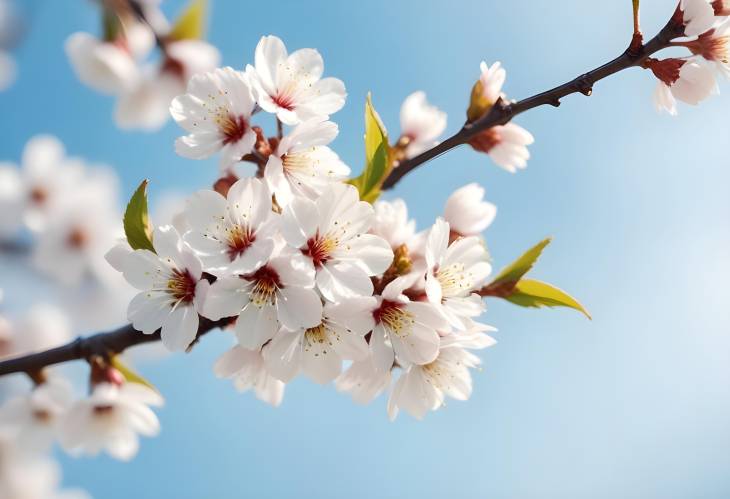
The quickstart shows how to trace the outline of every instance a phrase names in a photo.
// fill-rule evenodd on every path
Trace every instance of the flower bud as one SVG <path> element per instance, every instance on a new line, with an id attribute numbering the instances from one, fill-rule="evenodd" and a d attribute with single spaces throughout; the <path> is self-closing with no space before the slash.
<path id="1" fill-rule="evenodd" d="M 496 62 L 490 67 L 483 60 L 480 66 L 481 74 L 479 79 L 472 88 L 469 106 L 467 110 L 467 118 L 469 122 L 473 122 L 485 115 L 502 95 L 501 89 L 506 78 L 506 72 L 501 66 L 501 62 Z"/>

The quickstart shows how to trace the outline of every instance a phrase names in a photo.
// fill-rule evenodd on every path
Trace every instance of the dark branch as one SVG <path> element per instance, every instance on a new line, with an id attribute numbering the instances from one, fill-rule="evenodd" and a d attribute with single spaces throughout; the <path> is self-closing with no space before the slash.
<path id="1" fill-rule="evenodd" d="M 389 189 L 396 185 L 399 180 L 422 164 L 460 145 L 465 144 L 474 136 L 492 127 L 506 124 L 516 116 L 536 107 L 546 105 L 559 106 L 561 98 L 574 93 L 581 93 L 587 96 L 591 95 L 593 86 L 596 82 L 623 70 L 641 65 L 649 56 L 669 46 L 672 39 L 683 35 L 684 26 L 671 20 L 653 39 L 643 45 L 636 47 L 634 38 L 630 47 L 615 59 L 564 84 L 514 103 L 499 100 L 485 115 L 472 123 L 467 123 L 455 134 L 436 146 L 412 158 L 401 162 L 384 182 L 382 188 Z"/>
<path id="2" fill-rule="evenodd" d="M 0 362 L 0 375 L 23 372 L 32 375 L 45 367 L 74 360 L 89 359 L 95 356 L 107 357 L 120 353 L 133 346 L 160 340 L 160 331 L 147 335 L 136 330 L 130 325 L 126 325 L 113 331 L 104 333 L 98 333 L 88 337 L 80 338 L 61 346 L 48 350 L 5 360 Z M 210 331 L 225 325 L 227 320 L 213 321 L 201 317 L 196 340 Z"/>

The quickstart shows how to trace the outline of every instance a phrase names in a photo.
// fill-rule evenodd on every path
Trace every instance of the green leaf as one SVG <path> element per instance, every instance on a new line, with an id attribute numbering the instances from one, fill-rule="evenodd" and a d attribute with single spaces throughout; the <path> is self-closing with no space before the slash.
<path id="1" fill-rule="evenodd" d="M 122 29 L 122 27 L 118 16 L 110 9 L 104 8 L 102 12 L 102 39 L 107 42 L 114 41 L 119 35 Z"/>
<path id="2" fill-rule="evenodd" d="M 551 238 L 546 238 L 528 250 L 516 260 L 501 271 L 490 284 L 490 286 L 498 284 L 509 283 L 516 283 L 531 269 L 546 246 L 551 242 Z"/>
<path id="3" fill-rule="evenodd" d="M 132 249 L 146 249 L 154 252 L 148 216 L 148 210 L 146 190 L 148 184 L 148 180 L 144 180 L 133 194 L 128 204 L 124 215 L 123 222 L 124 230 L 129 244 Z"/>
<path id="4" fill-rule="evenodd" d="M 207 0 L 192 0 L 182 14 L 178 17 L 169 34 L 169 38 L 174 40 L 197 39 L 201 39 L 204 37 Z"/>
<path id="5" fill-rule="evenodd" d="M 114 355 L 111 359 L 111 365 L 121 373 L 125 377 L 126 381 L 143 385 L 156 391 L 157 391 L 156 387 L 143 377 L 134 371 L 120 360 L 119 356 Z"/>
<path id="6" fill-rule="evenodd" d="M 544 307 L 567 307 L 572 308 L 581 312 L 590 320 L 591 316 L 584 306 L 574 298 L 562 290 L 545 282 L 531 279 L 521 279 L 516 285 L 511 295 L 505 297 L 506 300 L 519 306 L 539 308 Z"/>
<path id="7" fill-rule="evenodd" d="M 361 199 L 372 203 L 379 197 L 382 184 L 389 174 L 392 167 L 390 159 L 390 148 L 388 141 L 387 132 L 378 114 L 372 104 L 371 95 L 368 94 L 365 107 L 365 153 L 366 161 L 364 170 L 360 176 L 350 180 L 351 184 L 358 188 Z"/>

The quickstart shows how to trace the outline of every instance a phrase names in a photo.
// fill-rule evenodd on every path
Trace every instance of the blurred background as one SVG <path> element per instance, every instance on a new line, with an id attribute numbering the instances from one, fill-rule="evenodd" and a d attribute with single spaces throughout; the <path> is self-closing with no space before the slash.
<path id="1" fill-rule="evenodd" d="M 516 119 L 537 138 L 527 170 L 511 175 L 465 147 L 450 153 L 409 174 L 388 197 L 404 196 L 421 229 L 432 223 L 452 190 L 476 180 L 500 210 L 486 237 L 498 269 L 548 234 L 555 237 L 531 275 L 562 287 L 581 300 L 594 316 L 591 322 L 572 310 L 529 310 L 490 300 L 484 321 L 499 328 L 496 346 L 482 353 L 484 370 L 474 373 L 475 391 L 469 402 L 452 402 L 420 423 L 403 414 L 394 424 L 387 421 L 384 396 L 363 408 L 332 388 L 300 379 L 288 385 L 283 405 L 275 409 L 215 378 L 210 366 L 231 342 L 225 333 L 209 335 L 192 353 L 138 362 L 139 370 L 156 384 L 166 398 L 160 437 L 143 441 L 138 457 L 127 465 L 108 458 L 76 459 L 60 454 L 65 485 L 84 488 L 97 498 L 383 497 L 460 498 L 725 498 L 730 496 L 730 205 L 729 186 L 730 86 L 695 109 L 681 104 L 678 117 L 656 114 L 651 99 L 655 78 L 635 68 L 598 83 L 591 98 L 575 95 L 564 99 L 560 109 L 542 107 Z M 480 60 L 501 61 L 509 73 L 504 91 L 518 99 L 552 87 L 615 57 L 627 46 L 631 32 L 631 2 L 587 2 L 579 0 L 485 1 L 243 2 L 211 1 L 208 40 L 220 49 L 224 64 L 239 68 L 252 61 L 254 48 L 261 35 L 278 34 L 290 48 L 315 47 L 325 56 L 325 74 L 343 79 L 349 92 L 347 106 L 333 117 L 341 129 L 333 147 L 356 172 L 363 162 L 363 104 L 368 90 L 386 125 L 396 134 L 401 100 L 415 90 L 425 90 L 430 101 L 449 114 L 448 134 L 460 128 Z M 69 154 L 113 166 L 121 178 L 122 198 L 126 200 L 143 178 L 149 178 L 153 206 L 170 193 L 186 194 L 212 183 L 218 171 L 216 159 L 195 162 L 176 156 L 172 144 L 182 131 L 172 122 L 158 133 L 122 132 L 112 124 L 113 101 L 83 86 L 73 74 L 62 45 L 70 33 L 81 30 L 99 34 L 99 11 L 90 1 L 23 1 L 28 31 L 12 52 L 17 66 L 17 81 L 0 95 L 0 160 L 18 162 L 27 139 L 41 132 L 59 136 Z M 18 314 L 44 294 L 44 288 L 29 281 L 10 257 L 0 256 L 0 287 L 6 291 L 2 310 Z M 675 10 L 674 1 L 643 1 L 642 24 L 646 35 L 653 35 Z M 162 9 L 173 16 L 184 6 L 182 1 L 166 0 Z"/>

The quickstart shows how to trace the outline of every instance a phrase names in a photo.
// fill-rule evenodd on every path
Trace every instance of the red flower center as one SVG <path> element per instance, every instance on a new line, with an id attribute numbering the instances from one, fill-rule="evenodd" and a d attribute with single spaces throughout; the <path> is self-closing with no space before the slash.
<path id="1" fill-rule="evenodd" d="M 187 303 L 192 302 L 195 296 L 195 292 L 196 282 L 187 270 L 181 271 L 177 269 L 172 269 L 172 276 L 168 282 L 168 290 L 178 302 Z"/>
<path id="2" fill-rule="evenodd" d="M 318 233 L 313 238 L 308 239 L 306 248 L 302 248 L 302 253 L 312 259 L 314 266 L 318 268 L 325 264 L 331 258 L 331 254 L 337 245 L 337 240 L 327 237 L 320 237 Z"/>
<path id="3" fill-rule="evenodd" d="M 239 141 L 249 129 L 249 125 L 246 119 L 241 116 L 234 116 L 229 114 L 219 120 L 218 125 L 221 133 L 224 137 L 223 144 L 225 145 Z"/>
<path id="4" fill-rule="evenodd" d="M 237 225 L 230 229 L 228 236 L 228 248 L 227 253 L 231 262 L 243 254 L 251 246 L 255 240 L 255 233 L 248 227 Z"/>

